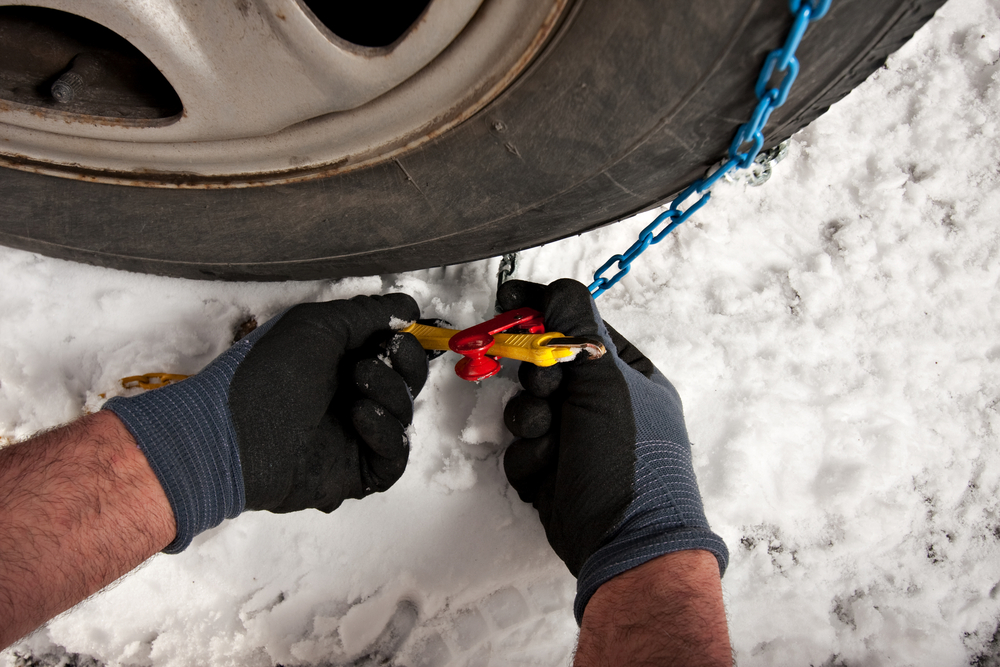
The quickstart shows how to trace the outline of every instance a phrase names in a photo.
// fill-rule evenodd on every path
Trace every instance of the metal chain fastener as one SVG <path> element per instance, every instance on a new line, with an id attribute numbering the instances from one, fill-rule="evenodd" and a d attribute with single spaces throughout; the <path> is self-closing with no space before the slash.
<path id="1" fill-rule="evenodd" d="M 497 275 L 497 293 L 504 283 L 513 278 L 517 267 L 517 252 L 509 253 L 503 255 L 500 262 Z M 495 304 L 495 312 L 499 314 L 503 312 L 498 301 Z"/>
<path id="2" fill-rule="evenodd" d="M 745 169 L 753 165 L 765 143 L 763 130 L 773 111 L 785 103 L 799 70 L 799 63 L 795 53 L 810 23 L 825 17 L 833 0 L 789 0 L 789 8 L 794 17 L 792 27 L 782 47 L 773 51 L 767 56 L 755 86 L 755 92 L 758 102 L 749 121 L 740 126 L 730 145 L 727 157 L 703 177 L 690 185 L 673 200 L 667 210 L 662 213 L 640 233 L 636 242 L 623 253 L 613 256 L 595 272 L 593 281 L 588 288 L 595 299 L 618 282 L 629 272 L 632 262 L 650 246 L 658 243 L 709 201 L 712 187 L 721 179 L 737 169 Z M 608 278 L 604 276 L 616 263 L 618 271 Z M 771 80 L 780 73 L 780 80 L 772 87 Z M 690 198 L 692 202 L 685 210 L 681 206 Z"/>
<path id="3" fill-rule="evenodd" d="M 759 187 L 768 181 L 772 174 L 774 165 L 782 161 L 787 156 L 789 141 L 787 140 L 770 149 L 763 151 L 757 156 L 747 172 L 737 175 L 732 172 L 726 176 L 725 180 L 732 182 L 742 181 L 751 187 Z"/>

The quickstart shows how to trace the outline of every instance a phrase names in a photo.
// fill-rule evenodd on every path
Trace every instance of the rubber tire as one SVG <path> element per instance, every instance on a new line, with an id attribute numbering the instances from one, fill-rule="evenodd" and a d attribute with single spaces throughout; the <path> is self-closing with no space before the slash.
<path id="1" fill-rule="evenodd" d="M 380 274 L 467 261 L 551 241 L 611 222 L 668 199 L 723 156 L 736 129 L 756 105 L 752 88 L 767 52 L 781 45 L 792 22 L 787 0 L 664 2 L 660 0 L 578 0 L 546 49 L 512 86 L 467 122 L 397 159 L 317 180 L 277 186 L 238 189 L 178 190 L 107 185 L 0 168 L 0 243 L 53 256 L 117 268 L 191 278 L 275 280 Z M 859 84 L 931 17 L 944 0 L 835 0 L 828 16 L 812 25 L 798 52 L 803 67 L 788 103 L 774 114 L 767 129 L 768 147 L 790 136 Z"/>

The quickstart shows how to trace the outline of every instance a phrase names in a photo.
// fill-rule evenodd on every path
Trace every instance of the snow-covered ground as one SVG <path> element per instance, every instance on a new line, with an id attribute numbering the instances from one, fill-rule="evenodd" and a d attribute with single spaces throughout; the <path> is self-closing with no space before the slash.
<path id="1" fill-rule="evenodd" d="M 599 300 L 605 317 L 642 348 L 675 383 L 683 397 L 707 514 L 733 552 L 724 583 L 735 650 L 742 665 L 986 665 L 1000 659 L 992 640 L 1000 618 L 1000 202 L 1000 0 L 954 0 L 874 77 L 793 140 L 788 157 L 763 188 L 723 182 L 709 207 L 637 262 L 628 278 Z M 517 389 L 512 369 L 478 386 L 457 379 L 448 356 L 437 361 L 418 403 L 410 465 L 389 493 L 348 503 L 331 515 L 249 513 L 199 537 L 181 556 L 161 556 L 0 655 L 0 664 L 16 664 L 15 656 L 78 653 L 109 664 L 152 665 L 394 664 L 403 665 L 559 665 L 569 661 L 577 631 L 570 611 L 575 582 L 549 548 L 534 511 L 520 502 L 503 477 L 499 458 L 510 437 L 501 426 L 501 403 Z M 490 316 L 497 260 L 397 275 L 304 284 L 218 284 L 165 279 L 97 269 L 0 248 L 0 438 L 17 439 L 97 408 L 123 376 L 146 371 L 194 373 L 228 345 L 234 327 L 252 314 L 260 320 L 295 302 L 397 290 L 413 293 L 426 315 L 466 326 Z M 523 254 L 518 276 L 543 282 L 567 275 L 583 280 L 612 252 L 626 248 L 649 215 Z"/>

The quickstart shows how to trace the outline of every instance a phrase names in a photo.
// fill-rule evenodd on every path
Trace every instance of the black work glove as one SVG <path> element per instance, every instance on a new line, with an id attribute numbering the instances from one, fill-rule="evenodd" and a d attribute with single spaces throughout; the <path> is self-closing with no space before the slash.
<path id="1" fill-rule="evenodd" d="M 121 419 L 145 454 L 164 489 L 177 521 L 177 538 L 164 550 L 173 554 L 184 549 L 194 536 L 248 509 L 290 512 L 311 507 L 330 512 L 344 501 L 388 489 L 403 473 L 409 452 L 405 428 L 412 422 L 414 398 L 427 378 L 427 357 L 417 340 L 409 334 L 394 334 L 389 324 L 417 320 L 418 305 L 406 294 L 297 305 L 271 320 L 235 344 L 200 373 L 181 382 L 129 398 L 113 398 L 103 406 Z"/>
<path id="2" fill-rule="evenodd" d="M 525 391 L 512 398 L 504 412 L 505 424 L 518 439 L 507 449 L 504 459 L 505 474 L 523 501 L 532 503 L 537 509 L 551 546 L 578 579 L 575 614 L 579 624 L 588 601 L 600 585 L 621 573 L 667 553 L 689 549 L 704 549 L 716 555 L 722 573 L 728 563 L 728 551 L 722 539 L 711 531 L 705 517 L 695 475 L 679 395 L 662 374 L 635 347 L 603 322 L 587 289 L 575 280 L 559 280 L 548 286 L 510 280 L 499 290 L 498 301 L 503 311 L 528 306 L 543 312 L 546 330 L 573 336 L 600 336 L 608 351 L 599 361 L 579 358 L 544 369 L 523 362 L 518 373 Z"/>

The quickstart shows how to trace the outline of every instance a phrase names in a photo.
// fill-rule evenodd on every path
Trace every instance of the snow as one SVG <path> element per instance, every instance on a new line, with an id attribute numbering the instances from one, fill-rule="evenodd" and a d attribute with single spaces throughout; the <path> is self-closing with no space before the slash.
<path id="1" fill-rule="evenodd" d="M 729 544 L 733 558 L 723 581 L 734 647 L 741 665 L 962 665 L 999 654 L 990 645 L 1000 618 L 1000 414 L 1000 141 L 1000 0 L 951 0 L 923 30 L 866 83 L 797 136 L 765 187 L 722 182 L 709 206 L 634 264 L 630 275 L 598 301 L 604 316 L 651 357 L 681 391 L 709 521 Z M 577 630 L 570 611 L 575 582 L 549 548 L 533 509 L 520 502 L 503 477 L 499 456 L 510 439 L 501 426 L 502 403 L 517 389 L 513 363 L 496 377 L 474 385 L 456 377 L 450 353 L 435 362 L 417 404 L 410 463 L 402 479 L 388 493 L 350 502 L 330 515 L 249 513 L 199 537 L 183 555 L 160 556 L 0 655 L 0 664 L 14 664 L 16 653 L 40 656 L 79 653 L 109 664 L 152 665 L 394 664 L 405 665 L 555 665 L 569 662 Z M 227 346 L 236 327 L 252 315 L 261 321 L 294 303 L 400 290 L 415 295 L 423 313 L 466 328 L 490 316 L 498 259 L 404 274 L 311 283 L 225 284 L 173 280 L 99 269 L 0 248 L 0 439 L 16 440 L 98 408 L 123 376 L 152 371 L 193 374 Z M 525 252 L 517 276 L 543 282 L 570 275 L 584 281 L 611 253 L 626 249 L 653 214 Z"/>

